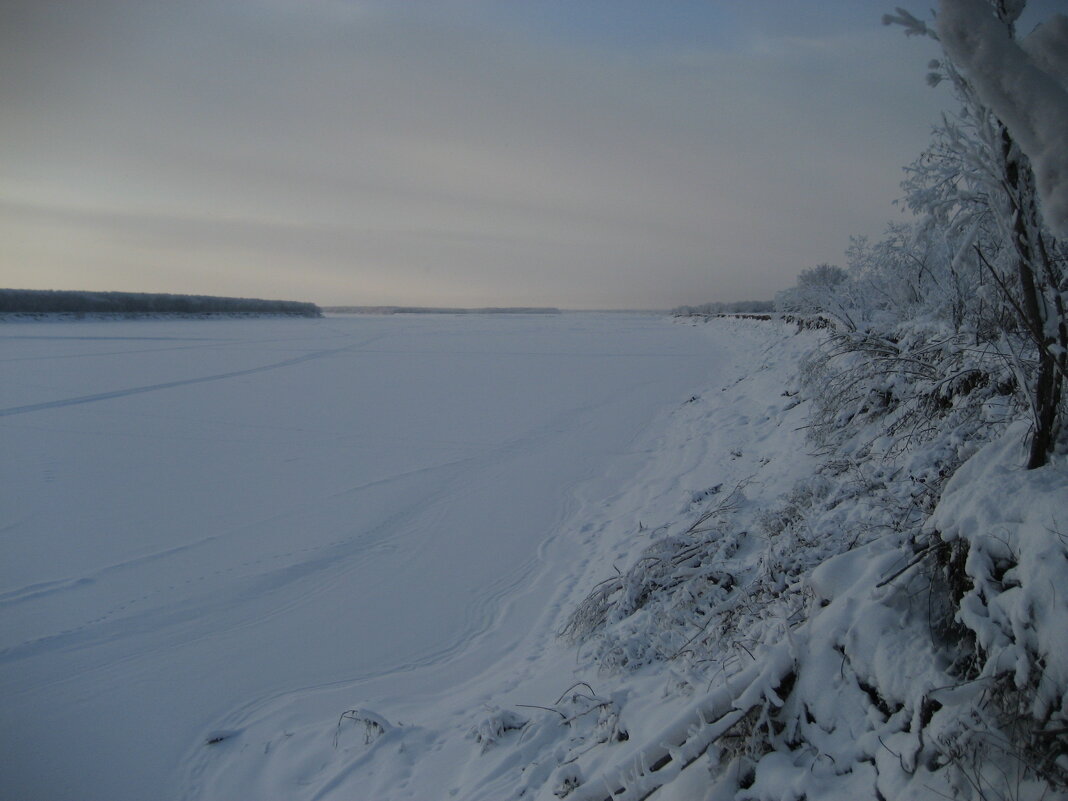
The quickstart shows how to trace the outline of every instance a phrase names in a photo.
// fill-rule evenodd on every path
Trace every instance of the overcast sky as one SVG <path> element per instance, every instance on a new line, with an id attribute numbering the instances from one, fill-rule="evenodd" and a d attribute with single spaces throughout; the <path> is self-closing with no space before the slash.
<path id="1" fill-rule="evenodd" d="M 200 293 L 308 300 L 322 304 L 549 305 L 573 308 L 665 307 L 709 301 L 770 298 L 807 265 L 841 261 L 851 234 L 878 235 L 897 210 L 901 167 L 919 154 L 949 92 L 927 88 L 923 79 L 935 46 L 879 24 L 895 0 L 646 0 L 263 0 L 138 2 L 11 0 L 0 4 L 0 286 Z"/>

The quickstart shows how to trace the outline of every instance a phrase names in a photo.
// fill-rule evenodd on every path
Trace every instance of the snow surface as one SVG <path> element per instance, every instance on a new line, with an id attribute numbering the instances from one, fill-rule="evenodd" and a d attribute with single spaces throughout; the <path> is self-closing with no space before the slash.
<path id="1" fill-rule="evenodd" d="M 724 453 L 675 419 L 697 394 L 727 386 L 752 369 L 779 334 L 774 327 L 690 328 L 651 315 L 566 315 L 556 316 L 459 317 L 335 317 L 319 320 L 16 323 L 0 328 L 0 608 L 0 687 L 4 700 L 0 796 L 28 800 L 186 798 L 442 798 L 468 798 L 475 764 L 488 799 L 517 782 L 507 763 L 478 763 L 479 751 L 513 731 L 517 703 L 551 703 L 575 678 L 574 656 L 554 636 L 561 620 L 628 546 L 642 514 L 676 513 L 708 487 L 702 480 Z M 720 430 L 743 434 L 736 409 L 724 410 Z"/>
<path id="2" fill-rule="evenodd" d="M 299 321 L 19 323 L 0 328 L 1 537 L 0 687 L 6 704 L 0 798 L 51 799 L 311 800 L 408 799 L 628 801 L 750 801 L 948 798 L 1064 799 L 1063 725 L 1068 716 L 1066 621 L 1068 466 L 1060 455 L 1040 470 L 1022 470 L 1028 427 L 996 385 L 963 387 L 916 426 L 906 399 L 924 394 L 927 373 L 896 377 L 831 336 L 773 321 L 723 319 L 680 326 L 657 316 L 568 314 L 557 317 L 362 317 Z"/>

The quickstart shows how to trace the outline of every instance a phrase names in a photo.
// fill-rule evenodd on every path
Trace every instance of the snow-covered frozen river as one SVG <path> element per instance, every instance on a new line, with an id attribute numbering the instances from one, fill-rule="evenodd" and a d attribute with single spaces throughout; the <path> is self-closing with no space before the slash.
<path id="1" fill-rule="evenodd" d="M 715 373 L 718 358 L 701 330 L 651 315 L 567 314 L 562 315 L 335 317 L 318 320 L 168 321 L 13 323 L 0 327 L 0 692 L 3 698 L 1 797 L 29 800 L 135 801 L 179 796 L 185 758 L 228 718 L 283 696 L 316 688 L 397 685 L 431 667 L 437 682 L 488 670 L 542 615 L 553 568 L 540 557 L 582 503 L 640 464 L 639 437 L 659 414 L 680 405 Z M 405 691 L 435 692 L 426 681 Z"/>

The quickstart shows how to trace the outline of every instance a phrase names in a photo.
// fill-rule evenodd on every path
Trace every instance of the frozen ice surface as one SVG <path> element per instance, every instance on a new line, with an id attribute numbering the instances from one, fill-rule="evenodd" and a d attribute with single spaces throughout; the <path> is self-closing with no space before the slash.
<path id="1" fill-rule="evenodd" d="M 322 753 L 344 757 L 365 734 L 344 711 L 360 708 L 393 724 L 374 747 L 408 749 L 408 757 L 385 760 L 396 797 L 407 797 L 405 773 L 416 760 L 433 776 L 435 735 L 421 739 L 412 711 L 440 706 L 455 688 L 472 704 L 502 659 L 514 667 L 550 648 L 560 598 L 583 550 L 571 525 L 643 464 L 660 419 L 698 392 L 737 355 L 712 345 L 706 332 L 654 316 L 565 314 L 558 316 L 456 317 L 335 317 L 318 320 L 20 323 L 0 327 L 0 687 L 4 702 L 2 796 L 12 798 L 80 801 L 227 796 L 245 783 L 246 798 L 291 797 L 298 785 L 331 797 L 316 775 L 342 787 L 345 773 L 322 765 Z M 292 756 L 271 763 L 266 755 L 291 741 Z"/>

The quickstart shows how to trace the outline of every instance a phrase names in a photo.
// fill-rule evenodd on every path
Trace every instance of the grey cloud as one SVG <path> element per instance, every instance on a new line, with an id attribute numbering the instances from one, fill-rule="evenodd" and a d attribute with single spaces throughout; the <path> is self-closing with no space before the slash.
<path id="1" fill-rule="evenodd" d="M 653 306 L 772 294 L 806 264 L 837 258 L 851 233 L 875 233 L 889 216 L 901 165 L 919 151 L 939 100 L 921 83 L 925 56 L 892 32 L 769 41 L 761 48 L 683 52 L 590 50 L 477 26 L 477 14 L 459 15 L 456 24 L 390 12 L 386 6 L 290 5 L 142 4 L 133 16 L 101 13 L 106 4 L 81 4 L 76 20 L 46 20 L 49 30 L 26 33 L 71 46 L 45 63 L 22 50 L 1 60 L 22 64 L 23 79 L 2 86 L 20 121 L 0 120 L 0 143 L 10 157 L 0 169 L 9 201 L 108 212 L 92 224 L 126 241 L 141 229 L 140 248 L 188 246 L 193 258 L 261 260 L 275 275 L 297 270 L 317 274 L 321 302 L 377 302 L 368 291 L 427 292 L 460 287 L 501 304 L 536 294 L 557 305 Z M 42 226 L 58 229 L 76 222 L 61 212 Z M 182 269 L 172 252 L 167 270 Z M 410 302 L 436 302 L 424 293 Z"/>

